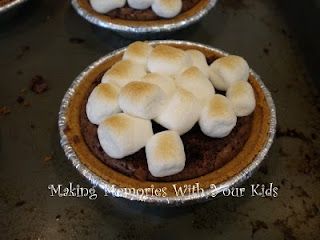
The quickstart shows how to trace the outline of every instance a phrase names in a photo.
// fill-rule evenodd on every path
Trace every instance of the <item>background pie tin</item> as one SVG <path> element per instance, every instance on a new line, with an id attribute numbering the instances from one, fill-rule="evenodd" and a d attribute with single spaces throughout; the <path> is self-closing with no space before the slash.
<path id="1" fill-rule="evenodd" d="M 273 100 L 269 91 L 256 73 L 250 68 L 250 72 L 254 77 L 258 83 L 264 94 L 270 111 L 270 118 L 268 136 L 263 147 L 250 164 L 240 172 L 226 181 L 216 185 L 216 187 L 211 189 L 206 189 L 203 194 L 194 194 L 182 196 L 165 197 L 147 196 L 138 195 L 123 191 L 119 191 L 119 187 L 112 185 L 86 167 L 77 156 L 68 139 L 64 131 L 67 125 L 67 114 L 70 101 L 73 97 L 79 84 L 81 83 L 92 70 L 108 59 L 125 51 L 127 48 L 120 48 L 122 49 L 116 50 L 101 58 L 86 68 L 73 82 L 64 96 L 60 107 L 58 125 L 61 138 L 60 143 L 67 157 L 78 171 L 94 185 L 99 187 L 107 193 L 115 197 L 121 197 L 126 199 L 133 200 L 155 204 L 174 205 L 180 205 L 186 203 L 193 203 L 213 199 L 211 196 L 216 195 L 227 189 L 238 185 L 250 177 L 262 162 L 270 148 L 274 138 L 276 129 L 276 110 Z M 213 51 L 223 55 L 229 55 L 226 52 L 206 45 L 186 41 L 166 40 L 161 40 L 159 41 L 150 41 L 150 45 L 161 44 L 167 44 L 186 45 L 192 47 L 198 47 Z"/>
<path id="2" fill-rule="evenodd" d="M 186 27 L 198 21 L 210 11 L 216 4 L 218 0 L 209 0 L 208 4 L 202 10 L 191 16 L 181 21 L 176 21 L 178 22 L 164 24 L 159 26 L 159 25 L 154 26 L 150 25 L 133 26 L 129 26 L 122 24 L 112 23 L 108 21 L 101 19 L 94 15 L 89 12 L 80 5 L 80 0 L 72 0 L 72 4 L 77 13 L 91 23 L 101 27 L 115 31 L 123 35 L 130 37 L 136 37 L 140 35 L 146 36 L 146 34 L 155 34 L 172 32 Z"/>

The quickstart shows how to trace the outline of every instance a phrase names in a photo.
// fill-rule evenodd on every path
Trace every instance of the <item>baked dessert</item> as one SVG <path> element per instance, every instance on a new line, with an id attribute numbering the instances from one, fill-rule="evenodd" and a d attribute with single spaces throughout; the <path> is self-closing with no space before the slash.
<path id="1" fill-rule="evenodd" d="M 216 4 L 216 0 L 114 0 L 110 1 L 94 0 L 73 0 L 72 3 L 78 13 L 92 23 L 110 29 L 123 33 L 130 33 L 134 34 L 164 32 L 172 31 L 186 26 L 195 22 L 205 15 Z"/>
<path id="2" fill-rule="evenodd" d="M 224 57 L 222 53 L 199 45 L 169 42 L 164 45 L 156 43 L 152 45 L 144 42 L 135 42 L 124 51 L 120 52 L 96 65 L 79 85 L 70 101 L 66 115 L 66 126 L 63 132 L 82 163 L 102 179 L 121 188 L 148 188 L 151 184 L 155 187 L 168 187 L 167 196 L 174 196 L 172 184 L 189 184 L 200 183 L 202 187 L 209 188 L 211 184 L 219 184 L 236 175 L 250 164 L 266 143 L 268 138 L 271 113 L 263 91 L 243 58 L 236 56 Z M 102 85 L 104 90 L 100 94 L 96 93 Z M 102 114 L 100 110 L 106 107 L 110 109 Z M 145 68 L 131 67 L 137 64 Z M 104 106 L 94 102 L 106 102 Z M 88 105 L 92 112 L 88 115 Z M 127 67 L 117 69 L 119 65 Z M 96 117 L 93 121 L 90 114 Z M 113 100 L 118 99 L 118 104 Z"/>
<path id="3" fill-rule="evenodd" d="M 89 148 L 98 158 L 109 166 L 129 176 L 144 180 L 162 181 L 183 180 L 199 177 L 219 168 L 232 159 L 241 149 L 249 135 L 252 119 L 250 115 L 255 109 L 255 98 L 251 85 L 247 81 L 249 74 L 248 64 L 241 57 L 231 56 L 220 58 L 213 62 L 214 59 L 207 60 L 201 52 L 192 49 L 185 51 L 165 45 L 160 45 L 153 48 L 147 43 L 141 42 L 135 42 L 129 46 L 123 55 L 123 59 L 115 64 L 91 85 L 93 90 L 88 92 L 88 97 L 82 102 L 81 123 L 82 134 Z M 154 132 L 160 132 L 153 137 L 161 135 L 165 129 L 173 130 L 175 134 L 182 135 L 182 149 L 183 155 L 175 161 L 183 160 L 178 168 L 165 165 L 157 171 L 151 156 L 148 160 L 148 156 L 156 150 L 146 150 L 146 156 L 142 147 L 153 145 L 147 141 Z M 141 129 L 131 132 L 136 120 L 130 117 L 148 120 L 141 124 Z M 117 129 L 124 121 L 131 129 L 127 131 Z M 215 87 L 222 92 L 227 90 L 226 97 L 220 94 L 215 94 Z M 165 153 L 168 146 L 158 146 L 160 152 Z M 246 118 L 240 119 L 236 129 L 237 116 Z M 124 136 L 116 135 L 115 131 L 123 132 Z M 153 120 L 153 131 L 150 120 Z M 194 128 L 189 134 L 186 132 Z M 233 131 L 232 136 L 226 138 Z M 199 124 L 194 126 L 198 120 Z M 166 175 L 163 167 L 168 173 Z M 179 143 L 177 148 L 181 148 Z"/>
<path id="4" fill-rule="evenodd" d="M 91 7 L 97 12 L 111 17 L 112 18 L 116 18 L 128 20 L 143 20 L 141 21 L 157 20 L 163 18 L 172 18 L 193 8 L 201 0 L 120 0 L 122 1 L 116 0 L 107 1 L 99 0 L 89 0 Z"/>

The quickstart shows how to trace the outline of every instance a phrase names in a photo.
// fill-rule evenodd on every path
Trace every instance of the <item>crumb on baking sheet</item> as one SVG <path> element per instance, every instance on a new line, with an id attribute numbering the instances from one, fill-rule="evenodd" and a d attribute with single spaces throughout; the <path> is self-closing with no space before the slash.
<path id="1" fill-rule="evenodd" d="M 48 162 L 52 160 L 53 159 L 53 155 L 51 154 L 52 155 L 48 155 L 43 158 L 44 162 Z"/>
<path id="2" fill-rule="evenodd" d="M 48 85 L 45 80 L 41 75 L 37 75 L 33 77 L 31 81 L 30 90 L 37 94 L 40 94 L 46 92 L 48 89 Z"/>
<path id="3" fill-rule="evenodd" d="M 22 200 L 21 200 L 15 203 L 16 208 L 17 207 L 20 207 L 26 204 L 26 201 Z"/>
<path id="4" fill-rule="evenodd" d="M 253 239 L 255 233 L 261 229 L 268 229 L 268 225 L 265 222 L 258 220 L 251 222 L 252 231 L 251 235 Z"/>
<path id="5" fill-rule="evenodd" d="M 20 104 L 24 103 L 25 100 L 24 97 L 20 96 L 18 96 L 16 100 L 17 102 L 18 103 Z"/>
<path id="6" fill-rule="evenodd" d="M 81 38 L 74 37 L 70 37 L 72 38 L 69 38 L 69 42 L 75 44 L 81 44 L 85 42 L 85 40 Z"/>
<path id="7" fill-rule="evenodd" d="M 4 116 L 10 114 L 11 112 L 10 108 L 7 106 L 4 106 L 0 107 L 0 116 Z"/>
<path id="8" fill-rule="evenodd" d="M 24 45 L 26 46 L 21 46 L 20 51 L 16 57 L 17 59 L 21 59 L 30 49 L 30 46 Z"/>

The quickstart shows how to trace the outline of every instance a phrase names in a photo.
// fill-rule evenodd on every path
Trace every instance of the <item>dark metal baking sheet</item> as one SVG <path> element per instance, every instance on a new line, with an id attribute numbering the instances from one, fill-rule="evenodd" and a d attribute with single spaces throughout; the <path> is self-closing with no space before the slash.
<path id="1" fill-rule="evenodd" d="M 1 109 L 0 124 L 0 239 L 99 239 L 103 237 L 109 239 L 161 239 L 162 235 L 170 238 L 239 239 L 316 239 L 319 235 L 320 182 L 319 167 L 320 116 L 319 90 L 316 86 L 319 79 L 319 70 L 317 66 L 319 30 L 316 26 L 318 22 L 319 1 L 297 1 L 221 0 L 203 21 L 185 30 L 169 35 L 168 39 L 181 39 L 207 44 L 245 57 L 253 68 L 259 73 L 272 94 L 276 104 L 279 127 L 277 136 L 262 168 L 243 186 L 249 189 L 251 184 L 272 183 L 280 188 L 278 198 L 265 198 L 245 196 L 240 198 L 220 197 L 208 203 L 179 208 L 162 208 L 130 203 L 124 200 L 104 197 L 100 191 L 98 199 L 50 197 L 49 184 L 79 184 L 84 187 L 90 187 L 89 183 L 81 177 L 67 160 L 60 146 L 57 119 L 61 99 L 71 82 L 86 66 L 112 50 L 128 45 L 131 41 L 109 31 L 92 26 L 77 15 L 67 0 L 33 0 L 18 8 L 11 10 L 0 17 L 0 54 L 1 84 L 0 105 Z M 32 80 L 39 82 L 43 81 L 48 84 L 48 90 L 38 95 L 28 89 Z M 4 110 L 11 110 L 6 115 Z"/>

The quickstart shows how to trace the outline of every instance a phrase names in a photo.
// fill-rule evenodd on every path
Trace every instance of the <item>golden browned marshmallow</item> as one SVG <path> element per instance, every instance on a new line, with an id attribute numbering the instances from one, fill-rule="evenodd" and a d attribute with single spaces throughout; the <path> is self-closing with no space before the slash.
<path id="1" fill-rule="evenodd" d="M 180 13 L 182 9 L 182 0 L 154 0 L 153 4 L 152 5 L 152 10 L 159 16 L 165 18 L 170 18 L 174 17 Z"/>
<path id="2" fill-rule="evenodd" d="M 124 61 L 125 60 L 129 60 L 136 63 L 146 66 L 147 62 L 147 60 L 153 48 L 146 42 L 136 41 L 128 46 L 123 56 Z"/>
<path id="3" fill-rule="evenodd" d="M 159 115 L 163 108 L 167 100 L 167 96 L 163 90 L 158 86 L 154 84 L 140 81 L 138 82 L 132 82 L 126 85 L 121 89 L 119 97 L 119 103 L 120 107 L 124 112 L 134 116 L 146 119 L 152 119 Z"/>
<path id="4" fill-rule="evenodd" d="M 131 116 L 124 113 L 119 113 L 104 120 L 98 127 L 97 134 L 98 132 L 98 138 L 102 148 L 110 157 L 114 158 L 119 159 L 132 154 L 136 152 L 145 146 L 150 137 L 152 137 L 153 133 L 151 121 Z"/>
<path id="5" fill-rule="evenodd" d="M 227 136 L 232 130 L 236 126 L 237 118 L 233 110 L 231 102 L 224 96 L 219 94 L 216 94 L 211 97 L 207 104 L 202 111 L 200 115 L 199 125 L 203 133 L 209 137 L 220 138 Z"/>
<path id="6" fill-rule="evenodd" d="M 212 94 L 216 93 L 212 84 L 208 78 L 196 67 L 190 67 L 181 74 L 180 75 L 176 77 L 175 81 L 177 86 L 186 90 L 190 91 L 200 102 L 203 106 L 204 106 Z"/>
<path id="7" fill-rule="evenodd" d="M 222 57 L 216 60 L 210 65 L 209 72 L 210 79 L 212 82 L 215 88 L 219 90 L 226 91 L 230 85 L 234 82 L 239 81 L 247 81 L 249 76 L 249 67 L 247 63 L 243 58 L 238 56 L 230 55 L 231 56 Z"/>
<path id="8" fill-rule="evenodd" d="M 236 115 L 240 117 L 249 115 L 254 111 L 256 104 L 256 102 L 254 92 L 252 87 L 249 82 L 243 81 L 239 81 L 232 84 L 231 85 L 228 89 L 226 95 L 229 100 L 230 100 Z"/>
<path id="9" fill-rule="evenodd" d="M 148 59 L 147 66 L 149 71 L 153 73 L 158 73 L 162 75 L 175 75 L 181 73 L 183 70 L 191 65 L 191 60 L 187 54 L 183 50 L 173 47 L 165 45 L 157 45 L 153 50 L 150 55 Z"/>
<path id="10" fill-rule="evenodd" d="M 190 92 L 181 88 L 177 88 L 176 93 L 172 96 L 159 116 L 154 119 L 159 124 L 168 129 L 176 131 L 181 135 L 189 131 L 194 125 L 198 121 L 201 109 L 201 105 L 196 97 Z"/>
<path id="11" fill-rule="evenodd" d="M 102 83 L 111 83 L 115 84 L 120 88 L 133 81 L 137 81 L 141 79 L 146 73 L 145 68 L 143 65 L 127 60 L 121 60 L 115 64 L 106 72 L 102 78 Z"/>
<path id="12" fill-rule="evenodd" d="M 103 14 L 108 13 L 108 12 L 117 8 L 120 8 L 124 6 L 126 2 L 126 0 L 90 0 L 90 3 L 92 7 L 95 11 Z"/>
<path id="13" fill-rule="evenodd" d="M 140 10 L 146 9 L 150 7 L 154 1 L 155 0 L 128 0 L 128 5 L 132 8 Z"/>
<path id="14" fill-rule="evenodd" d="M 201 52 L 197 50 L 191 49 L 186 51 L 187 54 L 190 58 L 193 66 L 197 67 L 198 69 L 208 77 L 209 77 L 209 72 L 208 74 L 209 67 L 207 63 L 207 61 L 205 55 Z"/>
<path id="15" fill-rule="evenodd" d="M 118 102 L 119 88 L 113 84 L 107 83 L 102 83 L 97 85 L 91 93 L 89 97 L 87 102 L 86 109 L 87 116 L 90 122 L 94 124 L 98 124 L 102 122 L 105 118 L 115 113 L 120 112 L 120 108 Z"/>
<path id="16" fill-rule="evenodd" d="M 180 172 L 184 169 L 186 158 L 182 141 L 180 137 L 177 132 L 173 131 L 163 131 L 152 136 L 149 140 L 146 145 L 146 153 L 148 168 L 151 174 L 156 177 L 163 177 L 172 175 Z"/>
<path id="17" fill-rule="evenodd" d="M 148 74 L 144 76 L 141 80 L 141 81 L 154 84 L 158 86 L 166 93 L 168 97 L 172 96 L 176 88 L 174 81 L 171 77 L 165 75 L 161 75 L 157 73 L 148 73 Z"/>

